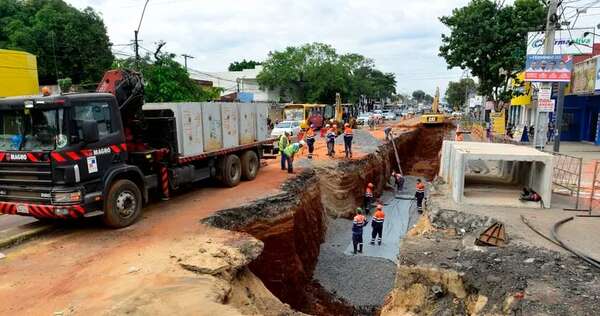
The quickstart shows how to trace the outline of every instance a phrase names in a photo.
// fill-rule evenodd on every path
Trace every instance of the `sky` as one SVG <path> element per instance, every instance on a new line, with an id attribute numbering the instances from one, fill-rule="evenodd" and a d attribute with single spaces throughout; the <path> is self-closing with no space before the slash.
<path id="1" fill-rule="evenodd" d="M 156 47 L 156 42 L 162 40 L 167 43 L 164 50 L 180 55 L 184 53 L 195 57 L 187 62 L 190 68 L 202 71 L 225 71 L 231 62 L 244 59 L 265 60 L 269 52 L 311 42 L 322 42 L 332 45 L 340 53 L 359 53 L 374 60 L 378 69 L 396 74 L 398 93 L 410 93 L 419 88 L 432 95 L 438 85 L 443 93 L 449 80 L 458 81 L 464 73 L 459 69 L 448 70 L 444 59 L 438 56 L 438 50 L 441 43 L 441 33 L 446 30 L 437 17 L 451 14 L 452 9 L 466 4 L 468 0 L 325 0 L 150 0 L 139 33 L 143 53 Z M 72 5 L 80 9 L 90 6 L 100 13 L 104 20 L 116 53 L 133 54 L 132 46 L 119 46 L 131 42 L 146 0 L 66 0 Z"/>

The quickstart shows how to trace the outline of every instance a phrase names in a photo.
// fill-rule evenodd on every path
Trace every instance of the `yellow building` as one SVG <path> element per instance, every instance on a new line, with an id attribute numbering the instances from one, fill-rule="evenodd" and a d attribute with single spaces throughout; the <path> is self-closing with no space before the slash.
<path id="1" fill-rule="evenodd" d="M 35 95 L 39 93 L 39 88 L 37 67 L 36 56 L 25 52 L 10 50 L 6 50 L 0 49 L 0 97 L 24 95 Z"/>
<path id="2" fill-rule="evenodd" d="M 517 80 L 513 80 L 512 85 L 512 89 L 521 93 L 521 95 L 513 97 L 510 103 L 510 107 L 508 113 L 508 121 L 514 126 L 530 125 L 530 121 L 532 118 L 532 105 L 531 107 L 533 90 L 530 82 L 525 82 L 525 72 L 520 72 L 517 76 Z"/>

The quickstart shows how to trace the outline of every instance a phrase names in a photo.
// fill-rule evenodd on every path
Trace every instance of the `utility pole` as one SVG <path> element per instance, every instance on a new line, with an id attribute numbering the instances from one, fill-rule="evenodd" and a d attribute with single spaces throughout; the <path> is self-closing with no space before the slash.
<path id="1" fill-rule="evenodd" d="M 558 85 L 558 91 L 556 105 L 556 110 L 554 132 L 554 139 L 553 152 L 560 152 L 560 135 L 564 109 L 564 91 L 567 84 L 561 81 Z"/>
<path id="2" fill-rule="evenodd" d="M 187 72 L 188 66 L 187 62 L 188 58 L 191 59 L 195 58 L 194 57 L 190 55 L 184 54 L 181 56 L 184 57 L 184 65 Z"/>
<path id="3" fill-rule="evenodd" d="M 554 54 L 555 31 L 556 15 L 559 0 L 550 0 L 548 6 L 548 11 L 545 34 L 544 53 L 546 55 Z M 548 112 L 539 112 L 539 106 L 536 106 L 535 129 L 533 144 L 534 148 L 539 148 L 543 149 L 545 144 L 545 137 L 547 129 L 548 117 Z M 552 89 L 552 83 L 544 82 L 541 87 L 547 89 Z"/>
<path id="4" fill-rule="evenodd" d="M 139 52 L 138 33 L 139 30 L 134 30 L 134 43 L 135 59 L 135 63 L 136 69 L 139 69 L 139 58 L 140 60 Z"/>
<path id="5" fill-rule="evenodd" d="M 135 62 L 136 70 L 139 70 L 139 62 L 140 58 L 139 54 L 139 50 L 138 35 L 141 25 L 149 0 L 146 0 L 143 9 L 142 14 L 139 21 L 138 26 L 136 30 L 134 30 L 134 42 L 135 58 Z"/>

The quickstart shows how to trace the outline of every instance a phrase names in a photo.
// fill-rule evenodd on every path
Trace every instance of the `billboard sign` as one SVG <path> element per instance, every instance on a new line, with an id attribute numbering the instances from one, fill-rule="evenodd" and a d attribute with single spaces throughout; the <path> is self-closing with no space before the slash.
<path id="1" fill-rule="evenodd" d="M 596 88 L 597 76 L 597 58 L 592 58 L 576 64 L 574 67 L 573 72 L 572 93 L 576 94 L 580 94 L 593 93 Z"/>
<path id="2" fill-rule="evenodd" d="M 559 30 L 555 32 L 554 54 L 582 55 L 583 54 L 592 54 L 594 39 L 594 28 L 581 28 L 583 29 Z M 544 52 L 544 32 L 529 32 L 528 35 L 527 55 L 542 55 Z"/>
<path id="3" fill-rule="evenodd" d="M 527 55 L 526 66 L 525 81 L 538 82 L 570 82 L 571 78 L 571 73 L 573 66 L 573 58 L 569 55 Z"/>

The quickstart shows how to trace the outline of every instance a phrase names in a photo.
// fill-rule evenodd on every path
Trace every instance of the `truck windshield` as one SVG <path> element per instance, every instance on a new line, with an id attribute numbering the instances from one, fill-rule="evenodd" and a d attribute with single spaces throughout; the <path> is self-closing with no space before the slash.
<path id="1" fill-rule="evenodd" d="M 61 148 L 67 145 L 67 137 L 63 134 L 65 129 L 63 125 L 63 109 L 49 109 L 45 110 L 35 109 L 20 109 L 18 110 L 0 110 L 0 150 L 52 150 L 57 148 Z"/>

